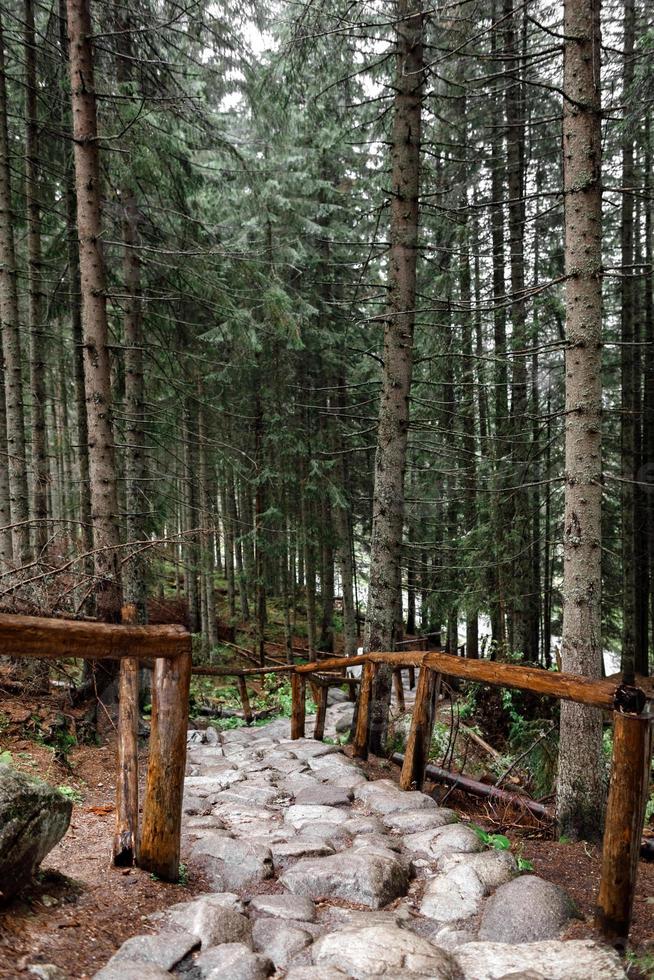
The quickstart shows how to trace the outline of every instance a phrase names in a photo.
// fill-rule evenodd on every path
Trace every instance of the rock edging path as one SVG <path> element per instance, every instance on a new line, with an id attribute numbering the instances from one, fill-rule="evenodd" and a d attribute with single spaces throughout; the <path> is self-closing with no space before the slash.
<path id="1" fill-rule="evenodd" d="M 336 746 L 307 739 L 290 741 L 288 720 L 278 720 L 260 728 L 189 733 L 188 773 L 185 788 L 185 829 L 196 862 L 204 868 L 213 891 L 155 916 L 158 932 L 128 939 L 97 976 L 97 980 L 160 980 L 176 976 L 192 980 L 264 980 L 269 976 L 308 980 L 431 977 L 440 980 L 623 980 L 626 976 L 616 953 L 594 941 L 562 941 L 558 938 L 575 910 L 562 889 L 533 875 L 519 876 L 514 857 L 506 851 L 487 850 L 472 830 L 422 792 L 403 792 L 389 780 L 368 781 L 361 768 Z M 328 710 L 326 735 L 345 729 L 353 706 L 337 700 Z"/>

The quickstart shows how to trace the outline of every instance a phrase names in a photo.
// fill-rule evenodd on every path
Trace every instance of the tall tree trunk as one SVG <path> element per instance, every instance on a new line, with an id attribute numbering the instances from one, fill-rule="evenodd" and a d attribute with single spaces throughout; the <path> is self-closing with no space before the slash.
<path id="1" fill-rule="evenodd" d="M 76 455 L 78 474 L 80 537 L 84 553 L 88 556 L 84 562 L 85 575 L 92 576 L 93 563 L 91 555 L 93 544 L 89 465 L 88 428 L 84 372 L 84 347 L 81 308 L 81 291 L 74 174 L 72 153 L 64 146 L 63 164 L 66 216 L 66 237 L 68 273 L 68 290 L 73 348 L 73 371 L 75 391 L 76 421 Z M 68 64 L 69 56 L 65 0 L 59 0 L 60 36 L 60 46 L 64 63 Z M 62 98 L 60 119 L 63 133 L 71 129 L 70 114 Z"/>
<path id="2" fill-rule="evenodd" d="M 119 193 L 122 206 L 124 307 L 123 328 L 124 341 L 125 491 L 126 525 L 128 542 L 142 542 L 147 534 L 146 521 L 148 512 L 145 482 L 147 471 L 145 445 L 145 404 L 141 293 L 141 266 L 138 248 L 138 209 L 133 187 L 127 180 Z M 137 544 L 124 569 L 125 601 L 136 608 L 136 622 L 145 624 L 147 616 L 147 566 L 143 556 L 142 545 Z M 133 57 L 130 28 L 131 22 L 125 8 L 120 7 L 116 22 L 117 50 L 117 77 L 120 91 L 126 95 L 132 95 Z"/>
<path id="3" fill-rule="evenodd" d="M 654 640 L 654 472 L 651 465 L 654 460 L 654 358 L 651 354 L 644 359 L 643 403 L 643 443 L 644 457 L 647 461 L 647 468 L 643 474 L 643 479 L 650 484 L 646 495 L 647 531 L 647 545 L 649 576 L 649 586 L 647 602 L 650 631 L 645 630 L 645 640 L 650 636 Z M 654 351 L 654 216 L 652 212 L 651 197 L 654 187 L 652 176 L 652 137 L 650 120 L 647 116 L 645 127 L 645 151 L 644 158 L 645 180 L 645 195 L 648 202 L 645 213 L 645 249 L 646 275 L 644 281 L 645 290 L 644 319 L 645 340 L 650 351 Z M 646 676 L 649 672 L 649 647 L 646 643 L 642 661 L 637 667 Z"/>
<path id="4" fill-rule="evenodd" d="M 493 485 L 495 492 L 491 503 L 495 558 L 494 567 L 489 570 L 490 612 L 494 645 L 493 653 L 504 648 L 506 643 L 504 604 L 506 570 L 506 508 L 501 490 L 507 476 L 505 461 L 507 451 L 508 407 L 508 375 L 506 355 L 506 318 L 505 307 L 506 297 L 504 236 L 504 149 L 503 145 L 504 117 L 499 89 L 491 100 L 491 117 L 492 131 L 490 153 L 492 210 L 491 209 L 491 226 L 493 278 L 494 404 L 494 420 L 495 424 Z M 498 58 L 498 36 L 500 32 L 499 0 L 493 0 L 493 24 L 491 34 L 491 54 L 494 60 Z"/>
<path id="5" fill-rule="evenodd" d="M 401 585 L 401 554 L 404 508 L 404 479 L 406 463 L 415 311 L 420 172 L 421 106 L 424 77 L 422 0 L 398 0 L 396 11 L 396 66 L 393 127 L 391 149 L 391 197 L 388 313 L 384 326 L 384 362 L 375 465 L 370 573 L 364 644 L 365 650 L 390 650 L 394 646 L 396 602 Z M 371 717 L 370 751 L 379 752 L 385 740 L 391 691 L 391 669 L 383 665 L 377 673 Z"/>
<path id="6" fill-rule="evenodd" d="M 34 19 L 34 0 L 25 0 L 24 8 L 25 20 L 24 36 L 25 40 L 26 132 L 25 194 L 27 221 L 28 293 L 28 320 L 30 347 L 31 431 L 32 443 L 32 508 L 34 545 L 37 556 L 42 556 L 48 540 L 47 507 L 48 468 L 45 411 L 46 392 L 45 375 L 45 334 L 43 320 L 43 303 L 40 188 L 39 135 L 37 93 L 37 52 Z"/>
<path id="7" fill-rule="evenodd" d="M 213 485 L 208 454 L 206 421 L 203 400 L 204 396 L 201 384 L 198 391 L 199 406 L 198 423 L 198 437 L 200 496 L 200 507 L 203 579 L 204 583 L 206 615 L 206 642 L 210 650 L 216 647 L 218 643 L 214 577 L 215 566 L 213 544 L 213 528 L 215 519 Z"/>
<path id="8" fill-rule="evenodd" d="M 511 545 L 512 569 L 511 598 L 511 617 L 513 633 L 513 649 L 530 662 L 537 657 L 531 645 L 533 634 L 530 620 L 533 608 L 531 592 L 531 531 L 529 491 L 523 484 L 528 482 L 529 443 L 527 421 L 526 319 L 524 253 L 525 201 L 524 197 L 525 123 L 517 24 L 513 0 L 504 0 L 505 56 L 508 60 L 505 83 L 507 180 L 508 194 L 509 259 L 511 283 L 511 343 L 512 349 L 510 441 L 512 469 L 512 478 L 519 486 L 512 493 L 513 504 Z"/>
<path id="9" fill-rule="evenodd" d="M 564 670 L 599 679 L 602 672 L 601 613 L 601 359 L 602 335 L 601 283 L 602 205 L 601 199 L 600 0 L 564 0 L 564 75 L 563 168 L 565 213 L 566 333 L 565 376 L 566 380 L 565 485 L 562 661 Z M 560 831 L 574 838 L 598 839 L 601 835 L 605 792 L 601 711 L 563 702 L 561 708 L 557 817 Z"/>
<path id="10" fill-rule="evenodd" d="M 17 273 L 12 208 L 11 169 L 8 127 L 8 113 L 3 26 L 0 16 L 0 320 L 2 324 L 8 465 L 13 558 L 20 565 L 26 565 L 30 561 L 29 513 L 22 375 L 21 370 L 21 337 L 17 285 Z"/>
<path id="11" fill-rule="evenodd" d="M 636 425 L 637 399 L 635 371 L 635 315 L 634 242 L 634 147 L 632 129 L 627 125 L 622 136 L 622 175 L 621 252 L 622 275 L 621 282 L 621 371 L 622 396 L 621 417 L 621 453 L 623 482 L 621 486 L 622 523 L 621 531 L 622 547 L 622 606 L 623 618 L 621 666 L 626 683 L 633 683 L 635 674 L 636 618 L 635 598 L 636 588 L 635 490 L 633 482 L 636 475 Z M 623 47 L 623 104 L 627 104 L 634 77 L 635 0 L 624 0 Z"/>
<path id="12" fill-rule="evenodd" d="M 4 369 L 0 364 L 0 456 L 3 462 L 0 466 L 0 574 L 6 572 L 13 559 L 12 538 L 10 527 L 11 522 L 9 474 L 8 466 L 3 463 L 7 458 L 6 406 L 4 384 Z"/>

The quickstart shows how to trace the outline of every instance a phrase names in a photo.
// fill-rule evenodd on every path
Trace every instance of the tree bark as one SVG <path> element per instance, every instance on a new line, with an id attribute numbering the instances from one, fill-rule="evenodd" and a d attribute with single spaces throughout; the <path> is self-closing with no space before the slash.
<path id="1" fill-rule="evenodd" d="M 4 370 L 9 488 L 13 559 L 20 565 L 25 565 L 30 561 L 29 514 L 22 375 L 21 377 L 21 330 L 17 286 L 17 274 L 12 207 L 11 169 L 8 127 L 8 112 L 3 25 L 0 17 L 0 319 L 2 323 L 2 339 Z"/>
<path id="2" fill-rule="evenodd" d="M 92 514 L 97 615 L 105 622 L 118 622 L 120 618 L 122 591 L 120 562 L 115 454 L 111 414 L 111 380 L 102 231 L 99 154 L 93 56 L 91 41 L 92 27 L 88 0 L 67 0 L 69 43 L 69 62 L 73 123 L 77 216 L 80 266 L 84 355 L 85 397 L 88 425 L 90 490 Z"/>
<path id="3" fill-rule="evenodd" d="M 34 545 L 37 556 L 43 556 L 48 539 L 48 467 L 45 407 L 46 401 L 45 367 L 46 339 L 43 321 L 43 303 L 40 186 L 39 138 L 37 91 L 37 51 L 34 18 L 34 0 L 25 0 L 24 9 L 25 90 L 26 128 L 25 193 L 27 224 L 28 292 L 28 322 L 30 345 L 31 431 L 32 443 L 32 508 Z"/>
<path id="4" fill-rule="evenodd" d="M 404 513 L 404 481 L 406 462 L 415 313 L 420 174 L 421 109 L 424 75 L 422 0 L 398 0 L 396 11 L 396 67 L 393 128 L 391 147 L 391 217 L 388 277 L 388 311 L 384 326 L 384 360 L 375 463 L 369 591 L 366 616 L 364 646 L 365 650 L 392 649 L 395 641 L 397 597 L 401 587 L 401 550 Z M 370 750 L 378 753 L 385 740 L 391 691 L 391 671 L 383 665 L 375 681 L 370 732 Z"/>
<path id="5" fill-rule="evenodd" d="M 600 0 L 564 0 L 564 74 L 563 167 L 565 214 L 566 329 L 565 456 L 565 486 L 562 669 L 596 679 L 602 675 L 601 610 L 601 365 L 602 331 L 601 286 L 601 113 L 599 79 L 600 53 Z M 601 712 L 576 705 L 562 704 L 561 715 L 557 816 L 560 831 L 573 838 L 598 839 L 602 831 L 605 794 Z"/>

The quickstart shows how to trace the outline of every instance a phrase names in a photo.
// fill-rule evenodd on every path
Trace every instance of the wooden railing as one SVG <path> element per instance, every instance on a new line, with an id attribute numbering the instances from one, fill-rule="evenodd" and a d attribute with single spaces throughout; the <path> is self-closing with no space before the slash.
<path id="1" fill-rule="evenodd" d="M 383 663 L 396 673 L 403 668 L 420 668 L 409 734 L 400 777 L 400 785 L 404 790 L 423 787 L 436 703 L 442 676 L 454 677 L 473 682 L 518 689 L 611 712 L 614 734 L 610 784 L 603 844 L 601 880 L 597 907 L 596 924 L 606 938 L 620 945 L 627 938 L 631 922 L 639 852 L 652 758 L 653 723 L 652 706 L 642 689 L 618 684 L 610 680 L 593 680 L 580 676 L 501 662 L 466 659 L 438 651 L 373 653 L 348 658 L 347 665 L 362 664 L 363 669 L 353 744 L 353 756 L 367 758 L 375 675 Z M 291 676 L 293 695 L 291 738 L 304 737 L 306 678 L 315 672 L 343 668 L 343 659 L 334 658 L 297 666 Z"/>
<path id="2" fill-rule="evenodd" d="M 354 757 L 367 758 L 375 677 L 382 663 L 394 670 L 398 699 L 403 703 L 401 670 L 419 668 L 414 707 L 400 778 L 402 789 L 423 788 L 437 697 L 443 676 L 527 691 L 611 712 L 614 732 L 611 775 L 603 845 L 602 868 L 596 923 L 608 940 L 625 941 L 630 927 L 642 828 L 651 767 L 653 726 L 652 703 L 641 688 L 507 663 L 465 659 L 436 650 L 365 654 L 349 658 L 335 657 L 309 663 L 252 668 L 191 666 L 191 637 L 182 626 L 132 626 L 133 610 L 125 608 L 121 625 L 0 615 L 0 653 L 14 657 L 108 659 L 121 660 L 118 732 L 118 768 L 114 862 L 135 863 L 169 881 L 178 880 L 183 788 L 186 759 L 190 673 L 237 678 L 246 722 L 252 719 L 246 680 L 250 677 L 289 672 L 292 691 L 291 739 L 305 737 L 307 681 L 312 685 L 317 707 L 314 738 L 323 739 L 328 689 L 333 684 L 359 684 L 359 680 L 344 676 L 347 666 L 363 666 L 352 749 Z M 141 662 L 153 662 L 151 736 L 142 825 L 139 836 L 137 724 L 138 720 L 138 667 Z"/>
<path id="3" fill-rule="evenodd" d="M 113 849 L 114 863 L 121 865 L 135 863 L 166 881 L 177 881 L 179 876 L 182 803 L 186 758 L 189 688 L 191 672 L 191 636 L 182 626 L 132 626 L 133 610 L 127 606 L 123 614 L 124 626 L 0 614 L 0 653 L 5 656 L 47 659 L 121 660 L 118 729 L 118 767 L 116 801 L 116 824 Z M 142 824 L 139 835 L 138 758 L 138 666 L 144 660 L 153 662 L 151 732 Z"/>

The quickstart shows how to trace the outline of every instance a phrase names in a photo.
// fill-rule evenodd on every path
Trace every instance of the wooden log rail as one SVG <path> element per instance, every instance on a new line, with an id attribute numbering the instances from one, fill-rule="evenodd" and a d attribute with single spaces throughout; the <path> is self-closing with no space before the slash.
<path id="1" fill-rule="evenodd" d="M 368 753 L 369 731 L 375 674 L 382 663 L 391 666 L 395 675 L 399 703 L 403 704 L 401 669 L 421 668 L 399 785 L 404 789 L 421 788 L 424 780 L 436 700 L 441 676 L 455 677 L 471 682 L 517 689 L 581 704 L 590 708 L 612 712 L 614 731 L 611 777 L 603 845 L 602 871 L 596 918 L 596 923 L 606 938 L 617 946 L 624 946 L 630 929 L 641 836 L 648 793 L 654 737 L 654 715 L 651 701 L 643 690 L 611 679 L 597 680 L 571 674 L 482 659 L 466 659 L 438 650 L 370 653 L 347 658 L 346 666 L 363 666 L 352 748 L 354 757 L 365 759 Z M 318 672 L 343 668 L 343 658 L 330 658 L 297 666 L 291 678 L 293 694 L 292 739 L 304 736 L 304 707 L 306 680 Z M 320 737 L 324 722 L 319 711 Z"/>
<path id="2" fill-rule="evenodd" d="M 137 864 L 165 881 L 177 881 L 179 877 L 183 785 L 186 765 L 189 688 L 191 672 L 191 637 L 183 626 L 135 626 L 133 609 L 125 606 L 122 625 L 0 614 L 0 655 L 46 659 L 120 660 L 118 735 L 118 767 L 116 801 L 116 820 L 113 848 L 114 860 L 117 865 Z M 141 833 L 138 828 L 138 664 L 145 660 L 154 661 L 150 747 Z"/>

